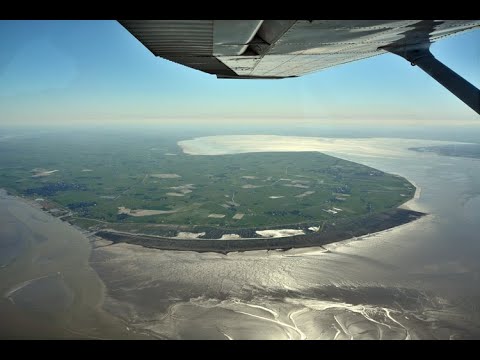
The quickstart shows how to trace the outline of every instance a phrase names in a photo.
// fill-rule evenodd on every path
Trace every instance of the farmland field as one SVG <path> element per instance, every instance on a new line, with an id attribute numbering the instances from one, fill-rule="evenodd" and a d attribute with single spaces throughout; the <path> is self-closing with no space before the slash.
<path id="1" fill-rule="evenodd" d="M 369 167 L 316 152 L 273 152 L 207 156 L 184 154 L 177 144 L 179 137 L 152 135 L 139 138 L 133 135 L 122 133 L 100 138 L 94 134 L 81 134 L 62 137 L 46 134 L 0 142 L 0 186 L 20 195 L 34 199 L 47 210 L 82 228 L 100 230 L 105 228 L 137 233 L 177 237 L 180 231 L 188 238 L 218 238 L 232 232 L 247 237 L 275 237 L 275 233 L 255 233 L 263 229 L 298 229 L 302 227 L 320 233 L 325 224 L 350 224 L 350 220 L 382 213 L 394 209 L 412 197 L 416 188 L 404 178 L 379 171 Z M 207 236 L 190 234 L 195 231 L 207 231 Z"/>

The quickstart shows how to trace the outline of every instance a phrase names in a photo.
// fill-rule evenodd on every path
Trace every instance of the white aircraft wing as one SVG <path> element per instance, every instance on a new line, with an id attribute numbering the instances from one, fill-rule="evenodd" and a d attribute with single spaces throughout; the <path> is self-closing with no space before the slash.
<path id="1" fill-rule="evenodd" d="M 480 20 L 119 20 L 121 24 L 155 55 L 186 66 L 215 75 L 219 78 L 246 79 L 274 79 L 300 76 L 334 66 L 390 52 L 394 53 L 419 66 L 480 114 L 480 94 L 479 90 L 435 59 L 429 50 L 431 43 L 463 31 L 480 28 Z"/>

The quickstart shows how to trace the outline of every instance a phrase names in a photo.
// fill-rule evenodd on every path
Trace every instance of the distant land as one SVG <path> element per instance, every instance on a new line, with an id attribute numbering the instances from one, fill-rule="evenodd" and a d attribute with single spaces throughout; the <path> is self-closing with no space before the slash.
<path id="1" fill-rule="evenodd" d="M 480 158 L 480 144 L 451 144 L 447 145 L 436 146 L 420 147 L 413 147 L 408 149 L 419 152 L 430 152 L 435 153 L 439 155 L 446 156 L 460 157 L 475 158 Z"/>
<path id="2" fill-rule="evenodd" d="M 9 155 L 0 159 L 0 186 L 17 195 L 29 198 L 54 216 L 113 242 L 127 242 L 154 248 L 219 252 L 315 246 L 384 230 L 419 218 L 423 213 L 397 208 L 415 195 L 415 187 L 403 177 L 382 172 L 373 168 L 313 151 L 297 152 L 263 152 L 219 155 L 191 155 L 183 153 L 173 137 L 137 139 L 133 136 L 120 139 L 97 139 L 90 137 L 83 142 L 66 139 L 51 141 L 47 135 L 30 139 L 15 139 L 0 143 L 0 151 Z"/>

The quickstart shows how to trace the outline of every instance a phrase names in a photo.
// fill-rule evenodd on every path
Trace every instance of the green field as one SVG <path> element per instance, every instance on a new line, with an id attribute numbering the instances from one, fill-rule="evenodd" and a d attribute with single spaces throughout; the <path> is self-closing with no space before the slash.
<path id="1" fill-rule="evenodd" d="M 396 207 L 413 196 L 415 189 L 406 179 L 381 172 L 375 169 L 315 152 L 296 152 L 254 153 L 214 156 L 185 155 L 175 143 L 185 138 L 153 134 L 141 137 L 124 133 L 113 135 L 83 134 L 64 136 L 46 134 L 0 142 L 0 186 L 20 195 L 48 200 L 72 212 L 69 221 L 84 227 L 107 222 L 124 229 L 127 225 L 140 231 L 142 227 L 151 228 L 151 224 L 218 227 L 232 229 L 273 227 L 305 223 L 316 223 L 382 212 Z M 144 216 L 131 216 L 148 213 L 141 210 L 166 211 L 170 213 Z M 126 213 L 118 213 L 122 207 L 130 210 L 130 215 Z"/>

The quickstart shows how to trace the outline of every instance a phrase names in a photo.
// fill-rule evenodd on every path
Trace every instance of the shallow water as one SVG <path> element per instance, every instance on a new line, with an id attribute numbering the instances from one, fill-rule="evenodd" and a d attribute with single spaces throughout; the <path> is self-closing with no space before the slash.
<path id="1" fill-rule="evenodd" d="M 147 329 L 160 338 L 198 338 L 337 339 L 377 338 L 398 339 L 436 338 L 447 339 L 480 337 L 480 321 L 478 305 L 480 301 L 479 265 L 480 245 L 478 236 L 480 223 L 477 218 L 480 211 L 480 161 L 473 159 L 450 158 L 429 154 L 420 154 L 406 150 L 414 141 L 372 139 L 362 140 L 361 151 L 353 151 L 355 140 L 348 139 L 348 147 L 327 153 L 406 177 L 419 186 L 418 197 L 404 205 L 414 210 L 424 211 L 431 214 L 417 221 L 379 233 L 318 248 L 285 251 L 257 251 L 224 254 L 181 252 L 146 249 L 134 245 L 122 244 L 96 249 L 92 257 L 93 265 L 105 282 L 109 291 L 105 309 L 140 328 Z M 244 150 L 236 141 L 231 148 L 228 139 L 215 138 L 215 152 L 235 152 L 255 148 L 255 140 L 250 136 Z M 285 137 L 275 151 L 281 151 L 292 145 Z M 201 143 L 204 150 L 209 143 Z"/>
<path id="2" fill-rule="evenodd" d="M 355 139 L 347 139 L 348 147 L 338 146 L 326 153 L 404 176 L 418 186 L 417 197 L 403 206 L 430 214 L 426 217 L 390 230 L 317 248 L 221 254 L 155 250 L 128 244 L 109 245 L 105 241 L 91 252 L 90 263 L 106 286 L 107 293 L 104 298 L 102 284 L 87 262 L 90 246 L 85 236 L 66 224 L 12 197 L 0 196 L 0 216 L 2 236 L 0 283 L 3 297 L 0 304 L 2 337 L 18 337 L 21 332 L 26 337 L 64 337 L 68 336 L 89 337 L 121 337 L 148 336 L 172 339 L 200 338 L 225 339 L 263 338 L 270 339 L 431 339 L 480 338 L 480 264 L 478 260 L 480 253 L 480 160 L 444 157 L 429 153 L 416 153 L 404 149 L 419 144 L 428 145 L 429 141 L 365 139 L 355 147 Z M 255 137 L 249 137 L 251 142 L 228 149 L 229 139 L 215 138 L 215 150 L 236 151 L 255 148 Z M 103 302 L 103 309 L 119 318 L 110 317 L 98 306 Z M 45 330 L 45 316 L 53 319 Z M 288 147 L 292 146 L 288 139 L 281 139 Z M 54 297 L 56 306 L 46 304 Z"/>
<path id="3" fill-rule="evenodd" d="M 79 231 L 26 202 L 25 200 L 6 195 L 6 191 L 0 190 L 0 252 L 3 256 L 0 271 L 0 338 L 121 338 L 137 335 L 127 331 L 125 325 L 101 309 L 104 296 L 104 285 L 88 263 L 91 249 L 88 239 Z"/>

